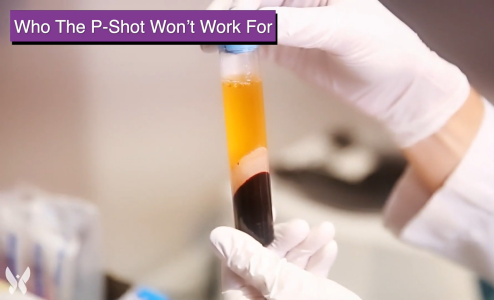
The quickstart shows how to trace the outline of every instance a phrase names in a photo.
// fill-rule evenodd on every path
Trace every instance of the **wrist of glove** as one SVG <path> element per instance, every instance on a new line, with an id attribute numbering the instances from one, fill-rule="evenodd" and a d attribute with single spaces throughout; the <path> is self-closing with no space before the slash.
<path id="1" fill-rule="evenodd" d="M 455 66 L 449 63 L 428 48 L 413 31 L 390 12 L 377 0 L 323 0 L 319 1 L 243 0 L 214 0 L 208 8 L 215 10 L 238 9 L 276 9 L 278 16 L 278 46 L 261 46 L 260 55 L 294 72 L 303 79 L 323 89 L 331 95 L 344 100 L 371 116 L 381 121 L 391 132 L 398 145 L 403 148 L 410 146 L 438 131 L 462 105 L 470 93 L 470 85 L 465 75 Z M 215 46 L 202 46 L 203 51 L 208 52 L 215 51 Z"/>
<path id="2" fill-rule="evenodd" d="M 305 221 L 296 220 L 275 225 L 275 241 L 266 248 L 245 233 L 232 228 L 224 227 L 219 227 L 212 231 L 210 238 L 214 249 L 222 264 L 222 292 L 224 300 L 256 300 L 261 299 L 284 300 L 300 299 L 309 300 L 329 299 L 348 300 L 361 300 L 354 293 L 326 277 L 336 257 L 337 251 L 337 245 L 334 239 L 334 227 L 329 223 L 324 223 L 311 230 Z"/>

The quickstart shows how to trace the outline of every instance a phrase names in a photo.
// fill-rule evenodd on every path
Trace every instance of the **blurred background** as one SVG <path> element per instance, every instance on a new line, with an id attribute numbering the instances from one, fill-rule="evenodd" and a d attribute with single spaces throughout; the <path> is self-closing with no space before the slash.
<path id="1" fill-rule="evenodd" d="M 9 189 L 20 184 L 30 184 L 52 193 L 71 195 L 94 205 L 100 211 L 102 226 L 102 254 L 105 273 L 113 278 L 109 285 L 118 293 L 133 285 L 144 284 L 160 290 L 172 299 L 218 299 L 218 272 L 216 262 L 209 247 L 209 233 L 215 226 L 232 224 L 228 176 L 228 165 L 219 72 L 218 56 L 202 54 L 197 46 L 11 46 L 9 40 L 9 9 L 85 9 L 138 10 L 205 9 L 210 0 L 150 0 L 146 1 L 124 0 L 1 0 L 0 8 L 0 188 Z M 480 300 L 476 278 L 467 272 L 439 258 L 402 245 L 382 227 L 381 208 L 391 188 L 403 169 L 404 162 L 380 126 L 272 64 L 263 62 L 268 139 L 274 170 L 273 196 L 280 221 L 296 217 L 304 218 L 315 224 L 326 219 L 335 223 L 341 253 L 329 277 L 354 290 L 365 300 L 417 299 L 428 300 L 447 299 Z M 446 59 L 458 65 L 485 96 L 494 99 L 494 37 L 494 2 L 485 0 L 455 1 L 429 0 L 383 0 L 382 2 L 420 34 L 424 41 Z M 313 150 L 323 143 L 324 153 Z"/>

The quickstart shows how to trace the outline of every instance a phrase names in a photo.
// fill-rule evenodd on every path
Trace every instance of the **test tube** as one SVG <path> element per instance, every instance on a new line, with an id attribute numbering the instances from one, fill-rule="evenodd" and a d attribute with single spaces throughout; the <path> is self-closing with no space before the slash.
<path id="1" fill-rule="evenodd" d="M 246 45 L 228 45 L 219 47 L 223 98 L 230 173 L 231 188 L 233 200 L 235 227 L 240 230 L 250 235 L 264 246 L 268 245 L 274 240 L 273 218 L 267 144 L 262 80 L 260 74 L 258 55 L 258 46 Z"/>

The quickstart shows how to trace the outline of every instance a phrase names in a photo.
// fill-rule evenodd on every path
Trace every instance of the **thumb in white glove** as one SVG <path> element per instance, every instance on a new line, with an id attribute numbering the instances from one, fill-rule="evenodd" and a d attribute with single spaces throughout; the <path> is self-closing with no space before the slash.
<path id="1" fill-rule="evenodd" d="M 334 239 L 334 227 L 329 223 L 324 223 L 310 231 L 306 221 L 296 220 L 291 222 L 279 224 L 275 227 L 275 240 L 268 248 L 264 248 L 261 244 L 245 233 L 229 227 L 217 227 L 211 234 L 211 241 L 223 265 L 222 276 L 223 294 L 224 300 L 259 300 L 263 299 L 284 300 L 300 299 L 309 300 L 327 299 L 350 300 L 361 300 L 355 294 L 338 284 L 326 278 L 328 272 L 336 257 L 337 247 Z"/>
<path id="2" fill-rule="evenodd" d="M 214 0 L 208 8 L 214 10 L 237 9 L 263 9 L 276 10 L 278 17 L 278 46 L 261 46 L 261 55 L 291 70 L 304 79 L 320 87 L 329 93 L 348 102 L 369 115 L 383 122 L 392 133 L 399 146 L 408 147 L 438 131 L 464 103 L 470 92 L 470 86 L 466 77 L 458 68 L 439 57 L 426 46 L 413 31 L 390 12 L 377 0 L 313 0 L 309 1 L 291 0 Z M 202 46 L 203 51 L 208 52 L 215 48 L 209 46 Z"/>

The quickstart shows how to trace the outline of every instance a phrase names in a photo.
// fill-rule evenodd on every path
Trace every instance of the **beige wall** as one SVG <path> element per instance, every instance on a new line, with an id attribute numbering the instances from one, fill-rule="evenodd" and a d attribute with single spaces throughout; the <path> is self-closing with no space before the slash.
<path id="1" fill-rule="evenodd" d="M 0 22 L 2 29 L 0 39 L 0 186 L 7 187 L 15 183 L 25 181 L 38 184 L 48 189 L 88 196 L 88 180 L 89 176 L 83 131 L 86 125 L 83 118 L 84 94 L 87 89 L 80 59 L 82 50 L 72 47 L 37 47 L 33 46 L 15 47 L 9 44 L 8 30 L 9 26 L 9 9 L 22 9 L 28 6 L 30 1 L 6 1 L 0 7 L 1 13 Z M 62 1 L 48 0 L 42 5 L 34 5 L 28 7 L 39 8 L 51 6 Z M 57 8 L 65 7 L 58 4 Z"/>
<path id="2" fill-rule="evenodd" d="M 217 208 L 216 193 L 228 175 L 222 105 L 219 84 L 217 56 L 202 54 L 196 46 L 10 46 L 7 37 L 1 39 L 0 122 L 0 185 L 4 188 L 22 180 L 51 191 L 81 196 L 97 204 L 103 212 L 105 231 L 105 250 L 108 269 L 129 278 L 137 278 L 158 262 L 179 251 L 193 238 L 210 211 Z M 339 123 L 363 125 L 364 120 L 275 66 L 265 64 L 264 69 L 267 123 L 270 147 L 273 153 L 308 132 Z M 210 1 L 191 0 L 183 1 L 82 0 L 71 3 L 70 8 L 93 9 L 201 9 Z M 65 8 L 63 0 L 33 1 L 31 8 Z"/>

